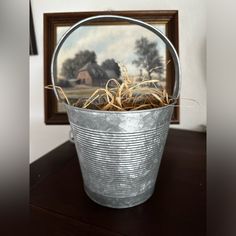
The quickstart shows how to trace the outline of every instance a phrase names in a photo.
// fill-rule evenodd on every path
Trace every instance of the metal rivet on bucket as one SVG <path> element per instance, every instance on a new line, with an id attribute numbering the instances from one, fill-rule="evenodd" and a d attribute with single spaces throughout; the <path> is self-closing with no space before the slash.
<path id="1" fill-rule="evenodd" d="M 173 111 L 173 105 L 169 105 L 154 109 L 122 112 L 116 111 L 105 111 L 84 109 L 65 104 L 73 136 L 72 140 L 75 144 L 79 160 L 83 178 L 85 191 L 91 199 L 101 205 L 114 208 L 125 208 L 134 206 L 142 203 L 152 196 L 154 189 L 157 176 L 168 132 L 169 126 Z M 111 19 L 124 20 L 141 26 L 153 32 L 164 41 L 172 56 L 175 68 L 175 81 L 172 98 L 177 99 L 179 95 L 180 81 L 180 63 L 175 49 L 166 36 L 161 33 L 158 29 L 151 25 L 141 21 L 127 17 L 110 15 L 101 15 L 87 18 L 73 25 L 61 38 L 54 51 L 52 59 L 51 70 L 52 83 L 54 87 L 54 93 L 59 101 L 61 100 L 55 87 L 56 67 L 56 58 L 63 43 L 71 33 L 85 23 L 102 19 Z"/>

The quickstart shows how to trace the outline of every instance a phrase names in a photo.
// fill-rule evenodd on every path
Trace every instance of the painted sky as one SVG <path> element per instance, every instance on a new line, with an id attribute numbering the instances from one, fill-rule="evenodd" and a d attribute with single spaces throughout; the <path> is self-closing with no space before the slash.
<path id="1" fill-rule="evenodd" d="M 63 44 L 58 55 L 58 72 L 60 75 L 60 69 L 62 64 L 65 60 L 69 58 L 73 58 L 76 53 L 81 50 L 87 50 L 94 51 L 97 56 L 97 62 L 100 66 L 104 60 L 112 58 L 120 62 L 126 66 L 128 70 L 129 74 L 137 75 L 139 73 L 139 69 L 131 62 L 138 57 L 135 53 L 135 41 L 143 36 L 153 42 L 153 41 L 157 42 L 157 48 L 161 56 L 165 59 L 166 48 L 164 43 L 152 32 L 140 26 L 136 25 L 107 25 L 99 26 L 84 26 L 79 28 L 69 35 L 69 36 Z M 69 27 L 57 27 L 57 39 L 58 41 L 65 31 L 69 29 Z M 158 29 L 165 34 L 165 24 L 154 24 Z"/>

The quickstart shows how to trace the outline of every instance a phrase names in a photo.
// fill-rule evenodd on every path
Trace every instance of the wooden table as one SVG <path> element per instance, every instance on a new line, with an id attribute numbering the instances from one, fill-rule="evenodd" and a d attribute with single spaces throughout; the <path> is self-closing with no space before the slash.
<path id="1" fill-rule="evenodd" d="M 205 235 L 206 229 L 206 134 L 202 133 L 171 129 L 169 133 L 158 176 L 156 185 L 156 189 L 152 197 L 146 202 L 136 207 L 125 209 L 112 209 L 100 206 L 89 199 L 86 195 L 83 189 L 83 184 L 79 165 L 74 145 L 68 141 L 30 165 L 31 177 L 31 198 L 30 202 L 31 216 L 31 220 L 30 235 L 52 236 L 57 235 L 74 235 L 115 236 L 125 235 L 146 236 L 152 235 L 163 236 L 194 236 Z"/>

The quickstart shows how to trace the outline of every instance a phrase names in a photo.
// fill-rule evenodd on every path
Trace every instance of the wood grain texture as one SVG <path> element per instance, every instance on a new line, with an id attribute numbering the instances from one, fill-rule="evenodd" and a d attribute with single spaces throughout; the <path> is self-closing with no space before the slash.
<path id="1" fill-rule="evenodd" d="M 133 235 L 157 235 L 161 236 L 176 235 L 183 236 L 188 235 L 195 236 L 205 235 L 206 231 L 206 135 L 202 133 L 177 130 L 170 130 L 162 160 L 157 180 L 155 192 L 151 198 L 146 202 L 136 207 L 120 210 L 103 207 L 98 205 L 90 200 L 86 195 L 83 189 L 83 184 L 79 165 L 74 146 L 70 143 L 66 143 L 51 152 L 49 156 L 51 157 L 50 164 L 54 163 L 51 171 L 45 171 L 46 175 L 39 181 L 34 182 L 31 192 L 31 216 L 32 220 L 31 225 L 32 232 L 36 232 L 42 225 L 44 231 L 41 235 Z M 31 164 L 32 175 L 33 177 L 35 170 L 43 174 L 44 166 L 47 166 L 45 157 L 42 157 L 44 164 L 40 164 L 40 160 Z M 56 164 L 58 158 L 60 164 Z M 60 160 L 64 157 L 64 161 Z"/>

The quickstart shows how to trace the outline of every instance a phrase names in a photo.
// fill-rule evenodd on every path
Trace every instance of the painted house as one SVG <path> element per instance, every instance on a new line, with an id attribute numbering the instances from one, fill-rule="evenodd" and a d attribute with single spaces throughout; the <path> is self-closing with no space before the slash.
<path id="1" fill-rule="evenodd" d="M 86 65 L 79 70 L 76 80 L 78 81 L 76 83 L 78 84 L 90 86 L 97 86 L 99 87 L 104 86 L 109 79 L 109 78 L 106 72 L 96 63 L 87 63 Z"/>

